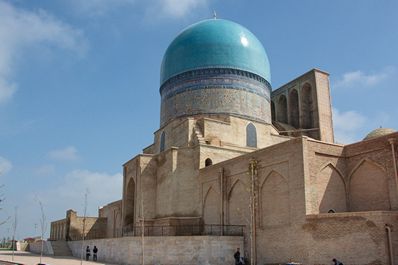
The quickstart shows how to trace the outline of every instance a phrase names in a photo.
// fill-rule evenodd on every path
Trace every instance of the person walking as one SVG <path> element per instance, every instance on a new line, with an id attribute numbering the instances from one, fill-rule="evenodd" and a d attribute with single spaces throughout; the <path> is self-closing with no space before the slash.
<path id="1" fill-rule="evenodd" d="M 95 246 L 94 245 L 93 252 L 93 261 L 97 261 L 97 256 L 98 248 Z"/>
<path id="2" fill-rule="evenodd" d="M 240 263 L 240 248 L 237 248 L 237 251 L 234 253 L 235 265 L 239 265 Z"/>
<path id="3" fill-rule="evenodd" d="M 88 261 L 90 257 L 91 253 L 90 248 L 88 245 L 86 248 L 86 261 Z"/>

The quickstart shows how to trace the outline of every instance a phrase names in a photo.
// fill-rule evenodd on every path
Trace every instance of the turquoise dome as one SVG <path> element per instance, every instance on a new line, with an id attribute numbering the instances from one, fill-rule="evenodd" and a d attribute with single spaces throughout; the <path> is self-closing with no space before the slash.
<path id="1" fill-rule="evenodd" d="M 271 83 L 271 78 L 269 61 L 266 53 L 260 41 L 249 30 L 234 22 L 221 19 L 209 19 L 201 21 L 190 26 L 181 32 L 172 42 L 167 49 L 162 61 L 160 77 L 160 81 L 161 85 L 170 78 L 181 73 L 191 70 L 210 68 L 228 68 L 244 70 L 259 75 Z"/>

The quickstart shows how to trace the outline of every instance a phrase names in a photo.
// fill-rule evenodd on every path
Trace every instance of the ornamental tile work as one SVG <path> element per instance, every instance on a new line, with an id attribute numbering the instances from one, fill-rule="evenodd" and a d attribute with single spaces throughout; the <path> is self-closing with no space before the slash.
<path id="1" fill-rule="evenodd" d="M 206 69 L 190 71 L 177 76 L 169 80 L 160 88 L 161 98 L 161 126 L 174 118 L 191 115 L 202 114 L 231 114 L 251 119 L 271 123 L 270 98 L 271 86 L 264 78 L 249 72 L 233 69 Z"/>

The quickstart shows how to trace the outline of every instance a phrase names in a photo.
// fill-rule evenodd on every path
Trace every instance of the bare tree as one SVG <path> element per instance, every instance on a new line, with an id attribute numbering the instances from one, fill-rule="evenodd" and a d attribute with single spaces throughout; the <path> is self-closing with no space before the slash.
<path id="1" fill-rule="evenodd" d="M 42 263 L 42 259 L 44 246 L 44 235 L 47 229 L 47 225 L 46 218 L 44 211 L 43 205 L 41 201 L 39 199 L 38 203 L 39 202 L 41 214 L 40 222 L 41 234 L 41 245 L 40 260 L 40 264 Z"/>
<path id="2" fill-rule="evenodd" d="M 5 196 L 3 192 L 1 192 L 0 195 L 0 205 L 5 201 Z M 8 222 L 11 217 L 12 216 L 8 216 L 7 218 L 1 221 L 0 220 L 0 225 L 2 225 Z M 0 185 L 0 186 L 1 191 L 4 187 L 4 185 Z M 4 209 L 0 206 L 0 211 Z M 2 175 L 1 171 L 0 173 L 0 177 Z"/>
<path id="3" fill-rule="evenodd" d="M 84 197 L 84 212 L 83 219 L 82 236 L 81 253 L 81 257 L 80 264 L 83 264 L 83 254 L 84 250 L 85 234 L 86 223 L 87 205 L 88 193 L 89 193 L 88 189 L 86 189 Z"/>
<path id="4" fill-rule="evenodd" d="M 13 229 L 12 246 L 12 261 L 14 261 L 14 253 L 16 246 L 15 241 L 15 237 L 17 226 L 17 220 L 18 222 L 17 215 L 17 211 L 18 207 L 16 206 L 14 207 L 15 211 L 13 225 Z"/>

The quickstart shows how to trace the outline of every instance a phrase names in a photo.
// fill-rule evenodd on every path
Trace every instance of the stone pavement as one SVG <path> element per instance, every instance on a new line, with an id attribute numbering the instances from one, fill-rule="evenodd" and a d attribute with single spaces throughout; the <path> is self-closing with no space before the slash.
<path id="1" fill-rule="evenodd" d="M 14 252 L 14 262 L 19 263 L 25 265 L 37 265 L 40 260 L 40 255 L 33 254 L 29 252 L 19 251 Z M 80 265 L 80 259 L 72 257 L 63 257 L 43 256 L 42 263 L 52 265 Z M 3 265 L 2 261 L 12 261 L 12 251 L 0 251 L 0 265 Z M 83 265 L 117 265 L 115 264 L 103 263 L 101 262 L 83 261 Z"/>

